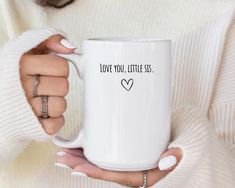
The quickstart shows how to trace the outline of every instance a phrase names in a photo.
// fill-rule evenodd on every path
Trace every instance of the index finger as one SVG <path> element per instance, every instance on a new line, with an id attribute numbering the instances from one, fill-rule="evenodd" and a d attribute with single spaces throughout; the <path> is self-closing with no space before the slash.
<path id="1" fill-rule="evenodd" d="M 65 77 L 67 78 L 69 74 L 69 68 L 67 60 L 61 57 L 54 55 L 50 54 L 46 55 L 38 55 L 24 54 L 21 59 L 20 62 L 20 69 L 21 75 L 35 75 L 37 74 L 45 76 L 54 76 Z"/>

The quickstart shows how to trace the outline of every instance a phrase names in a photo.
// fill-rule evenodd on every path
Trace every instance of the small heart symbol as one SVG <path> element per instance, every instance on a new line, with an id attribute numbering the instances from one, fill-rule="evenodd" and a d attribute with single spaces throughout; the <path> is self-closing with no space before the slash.
<path id="1" fill-rule="evenodd" d="M 121 81 L 121 85 L 128 91 L 130 91 L 130 90 L 132 87 L 134 83 L 134 80 L 133 79 L 129 79 L 128 82 L 126 79 L 122 79 Z"/>

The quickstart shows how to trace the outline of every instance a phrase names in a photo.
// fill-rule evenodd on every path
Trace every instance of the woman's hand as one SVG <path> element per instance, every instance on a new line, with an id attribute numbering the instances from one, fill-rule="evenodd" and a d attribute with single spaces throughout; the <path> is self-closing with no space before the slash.
<path id="1" fill-rule="evenodd" d="M 76 48 L 60 35 L 55 35 L 45 41 L 29 52 L 23 55 L 20 61 L 20 75 L 23 87 L 27 98 L 47 134 L 51 135 L 57 133 L 64 124 L 64 119 L 63 114 L 66 108 L 66 101 L 64 98 L 68 92 L 69 88 L 68 78 L 69 70 L 68 62 L 64 58 L 56 56 L 57 55 L 48 54 L 49 51 L 57 53 L 73 53 Z M 41 110 L 42 106 L 40 96 L 44 95 L 48 97 L 48 118 L 42 118 Z M 35 75 L 39 75 L 38 78 L 38 83 L 35 88 L 36 90 L 37 96 L 34 96 L 33 85 L 35 81 Z"/>
<path id="2" fill-rule="evenodd" d="M 102 169 L 89 162 L 85 157 L 82 149 L 64 149 L 62 148 L 60 152 L 57 153 L 58 157 L 58 163 L 54 164 L 57 166 L 60 167 L 70 168 L 74 170 L 71 175 L 84 176 L 88 176 L 92 178 L 99 179 L 107 181 L 110 181 L 124 185 L 131 186 L 139 186 L 143 185 L 143 171 L 133 172 L 121 172 L 105 170 Z M 160 167 L 147 171 L 147 181 L 148 187 L 156 183 L 174 169 L 181 159 L 182 157 L 182 153 L 181 149 L 177 148 L 173 148 L 165 152 L 160 158 L 158 165 Z"/>

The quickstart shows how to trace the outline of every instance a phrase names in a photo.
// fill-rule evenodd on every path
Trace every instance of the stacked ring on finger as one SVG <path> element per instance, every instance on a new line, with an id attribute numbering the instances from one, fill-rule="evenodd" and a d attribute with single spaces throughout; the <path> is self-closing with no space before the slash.
<path id="1" fill-rule="evenodd" d="M 41 97 L 40 95 L 41 101 L 41 118 L 49 118 L 48 111 L 48 96 L 46 95 L 42 95 Z M 33 86 L 32 92 L 33 90 L 33 97 L 38 97 L 37 88 L 37 87 L 39 83 L 39 75 L 37 74 L 38 75 L 34 75 L 33 78 L 33 84 L 32 88 Z"/>
<path id="2" fill-rule="evenodd" d="M 42 95 L 41 97 L 40 95 L 41 101 L 41 117 L 44 118 L 49 118 L 48 111 L 48 96 L 44 95 Z"/>
<path id="3" fill-rule="evenodd" d="M 147 188 L 147 170 L 144 170 L 143 173 L 143 185 L 138 188 Z"/>
<path id="4" fill-rule="evenodd" d="M 32 96 L 34 97 L 38 97 L 37 91 L 37 87 L 39 83 L 39 75 L 37 74 L 38 75 L 34 75 L 33 78 L 32 86 L 33 90 L 31 91 L 33 91 Z"/>
<path id="5" fill-rule="evenodd" d="M 146 170 L 144 170 L 143 173 L 143 184 L 140 186 L 129 186 L 127 187 L 134 188 L 147 188 L 147 177 L 148 173 L 147 175 L 148 171 Z"/>

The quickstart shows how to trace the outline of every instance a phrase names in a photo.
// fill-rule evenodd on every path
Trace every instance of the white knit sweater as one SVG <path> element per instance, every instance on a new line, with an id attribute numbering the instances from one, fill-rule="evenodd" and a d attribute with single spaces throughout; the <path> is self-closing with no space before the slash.
<path id="1" fill-rule="evenodd" d="M 229 0 L 140 0 L 78 0 L 72 5 L 60 10 L 51 8 L 43 9 L 30 0 L 0 0 L 0 124 L 0 188 L 100 188 L 123 187 L 116 184 L 83 177 L 70 177 L 70 170 L 54 167 L 57 148 L 51 143 L 50 138 L 45 133 L 27 101 L 19 79 L 19 60 L 21 55 L 34 47 L 52 35 L 58 33 L 57 28 L 64 31 L 69 39 L 81 49 L 81 40 L 90 37 L 142 37 L 169 38 L 173 40 L 173 61 L 174 65 L 173 78 L 172 103 L 173 108 L 172 119 L 172 141 L 168 147 L 180 147 L 183 151 L 183 158 L 177 168 L 152 187 L 159 188 L 235 188 L 235 0 Z M 70 92 L 67 99 L 69 105 L 66 114 L 66 127 L 62 132 L 70 138 L 78 131 L 82 116 L 81 81 L 77 79 L 75 70 L 71 66 L 70 81 Z"/>

